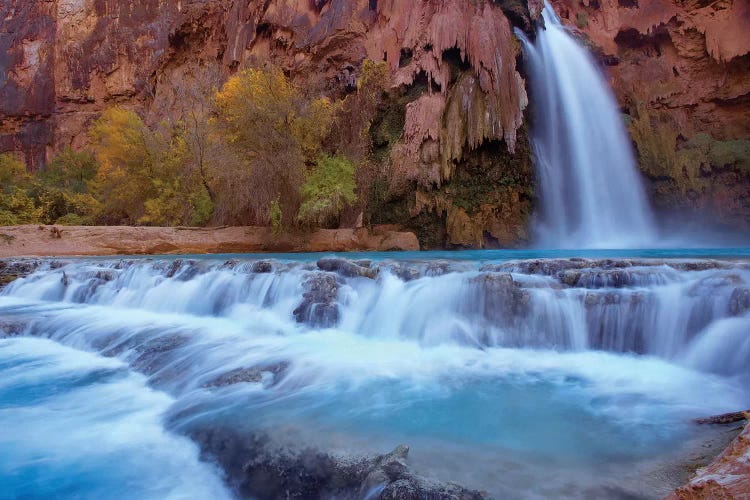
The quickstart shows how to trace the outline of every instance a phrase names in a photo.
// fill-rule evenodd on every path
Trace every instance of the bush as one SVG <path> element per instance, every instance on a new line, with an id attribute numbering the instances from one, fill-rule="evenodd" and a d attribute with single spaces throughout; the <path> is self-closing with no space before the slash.
<path id="1" fill-rule="evenodd" d="M 50 186 L 61 188 L 78 193 L 85 193 L 88 189 L 88 182 L 95 178 L 99 168 L 99 166 L 94 155 L 87 151 L 75 152 L 70 147 L 66 147 L 61 153 L 54 157 L 47 167 L 40 175 L 41 181 Z"/>
<path id="2" fill-rule="evenodd" d="M 31 181 L 31 176 L 27 171 L 24 163 L 10 153 L 0 154 L 0 190 L 6 194 L 12 192 L 15 188 L 24 187 Z"/>
<path id="3" fill-rule="evenodd" d="M 280 203 L 278 197 L 272 201 L 269 211 L 270 212 L 272 232 L 275 236 L 282 232 L 282 217 L 283 215 Z"/>
<path id="4" fill-rule="evenodd" d="M 354 166 L 348 159 L 338 156 L 321 155 L 312 171 L 302 186 L 300 191 L 303 201 L 299 211 L 298 218 L 303 224 L 324 226 L 325 227 L 338 222 L 339 216 L 346 205 L 356 201 L 354 174 L 355 170 Z"/>
<path id="5" fill-rule="evenodd" d="M 53 224 L 60 225 L 73 226 L 90 225 L 86 219 L 77 214 L 73 213 L 69 213 L 57 219 Z"/>

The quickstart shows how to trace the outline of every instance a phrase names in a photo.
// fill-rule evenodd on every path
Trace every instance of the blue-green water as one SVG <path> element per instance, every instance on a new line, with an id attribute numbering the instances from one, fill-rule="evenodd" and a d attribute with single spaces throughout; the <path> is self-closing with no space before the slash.
<path id="1" fill-rule="evenodd" d="M 708 248 L 665 248 L 643 249 L 511 249 L 475 250 L 406 251 L 374 252 L 326 252 L 304 253 L 255 253 L 233 254 L 203 254 L 122 256 L 128 259 L 191 259 L 214 260 L 245 259 L 273 259 L 283 261 L 295 261 L 310 262 L 329 256 L 351 259 L 422 261 L 433 260 L 468 261 L 501 261 L 525 259 L 588 258 L 597 259 L 631 258 L 638 259 L 741 259 L 750 258 L 750 247 L 728 247 Z M 87 260 L 112 260 L 113 257 L 78 257 Z"/>
<path id="2" fill-rule="evenodd" d="M 222 486 L 222 474 L 186 436 L 221 425 L 244 435 L 262 434 L 276 446 L 356 455 L 388 452 L 403 442 L 411 446 L 409 464 L 416 473 L 489 491 L 498 498 L 601 498 L 611 489 L 653 499 L 677 485 L 675 477 L 660 472 L 661 464 L 684 460 L 692 445 L 706 436 L 690 419 L 749 406 L 750 317 L 742 302 L 750 285 L 750 248 L 700 250 L 398 252 L 338 254 L 349 258 L 377 260 L 381 268 L 376 279 L 321 272 L 314 263 L 322 254 L 77 258 L 42 265 L 33 275 L 16 281 L 0 293 L 0 329 L 20 336 L 0 340 L 0 497 L 155 498 L 212 498 L 233 494 Z M 573 266 L 580 278 L 562 281 L 558 274 L 529 274 L 515 260 L 566 257 L 656 259 L 661 262 L 629 263 L 619 268 L 593 262 Z M 334 323 L 318 326 L 295 314 L 315 277 L 325 277 L 334 289 L 337 317 Z M 226 385 L 216 384 L 217 377 L 252 368 L 259 372 Z M 673 259 L 721 259 L 706 265 L 669 265 Z M 396 275 L 392 259 L 414 271 Z M 256 272 L 254 260 L 276 260 Z M 484 261 L 500 264 L 480 270 Z"/>

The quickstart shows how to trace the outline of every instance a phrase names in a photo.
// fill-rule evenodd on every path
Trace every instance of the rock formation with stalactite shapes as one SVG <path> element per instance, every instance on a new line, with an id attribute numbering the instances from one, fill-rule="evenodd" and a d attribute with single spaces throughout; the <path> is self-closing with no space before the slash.
<path id="1" fill-rule="evenodd" d="M 392 189 L 369 220 L 422 228 L 424 246 L 484 246 L 488 244 L 512 245 L 525 238 L 525 218 L 531 207 L 531 167 L 523 114 L 527 103 L 525 84 L 515 65 L 521 49 L 513 34 L 513 23 L 531 32 L 535 16 L 521 0 L 465 2 L 461 0 L 414 2 L 387 0 L 277 0 L 269 1 L 115 0 L 58 0 L 46 2 L 8 1 L 3 6 L 0 37 L 9 78 L 0 84 L 0 151 L 23 151 L 32 170 L 42 168 L 51 155 L 65 146 L 85 147 L 88 127 L 105 108 L 118 103 L 134 109 L 151 123 L 179 116 L 240 68 L 270 62 L 280 67 L 300 85 L 334 96 L 354 91 L 363 59 L 386 60 L 398 96 L 380 119 L 387 131 L 377 147 L 382 150 Z M 494 180 L 504 180 L 503 184 L 487 190 Z"/>
<path id="2" fill-rule="evenodd" d="M 577 30 L 606 66 L 610 81 L 625 113 L 638 155 L 641 169 L 650 182 L 650 196 L 657 209 L 680 211 L 694 215 L 710 214 L 729 226 L 750 229 L 750 32 L 750 3 L 744 0 L 552 0 L 556 9 L 571 28 Z"/>

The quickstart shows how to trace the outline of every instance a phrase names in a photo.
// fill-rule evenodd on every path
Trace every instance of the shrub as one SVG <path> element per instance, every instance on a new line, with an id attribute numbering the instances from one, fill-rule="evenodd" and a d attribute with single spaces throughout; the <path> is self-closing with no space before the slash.
<path id="1" fill-rule="evenodd" d="M 274 235 L 280 234 L 282 230 L 282 212 L 280 203 L 278 197 L 272 201 L 271 205 L 269 210 L 270 212 L 272 231 Z"/>
<path id="2" fill-rule="evenodd" d="M 0 154 L 0 190 L 6 193 L 10 193 L 14 188 L 26 186 L 31 180 L 31 176 L 27 171 L 24 163 L 10 153 Z"/>
<path id="3" fill-rule="evenodd" d="M 67 146 L 61 153 L 54 157 L 47 167 L 40 175 L 40 180 L 48 185 L 72 191 L 78 193 L 82 193 L 87 192 L 88 184 L 97 174 L 99 166 L 94 155 L 87 151 L 76 152 Z"/>
<path id="4" fill-rule="evenodd" d="M 300 190 L 303 201 L 299 211 L 298 218 L 303 224 L 325 226 L 337 222 L 341 212 L 346 205 L 356 201 L 354 174 L 355 169 L 352 163 L 344 157 L 337 156 L 321 155 L 313 169 Z"/>

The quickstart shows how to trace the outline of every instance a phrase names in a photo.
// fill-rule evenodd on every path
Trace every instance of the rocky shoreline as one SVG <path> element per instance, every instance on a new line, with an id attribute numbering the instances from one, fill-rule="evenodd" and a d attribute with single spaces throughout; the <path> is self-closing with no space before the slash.
<path id="1" fill-rule="evenodd" d="M 209 228 L 177 227 L 89 226 L 50 226 L 24 225 L 0 227 L 0 258 L 43 256 L 95 256 L 118 255 L 194 254 L 244 253 L 263 252 L 323 252 L 419 250 L 419 243 L 415 235 L 393 225 L 378 225 L 371 228 L 321 229 L 306 233 L 288 233 L 274 234 L 270 227 L 231 227 Z"/>
<path id="2" fill-rule="evenodd" d="M 745 499 L 750 497 L 750 425 L 746 419 L 740 432 L 719 455 L 714 458 L 707 466 L 699 468 L 689 481 L 669 495 L 666 500 L 695 500 L 721 498 L 726 499 Z M 723 427 L 736 427 L 737 423 L 712 424 Z"/>

